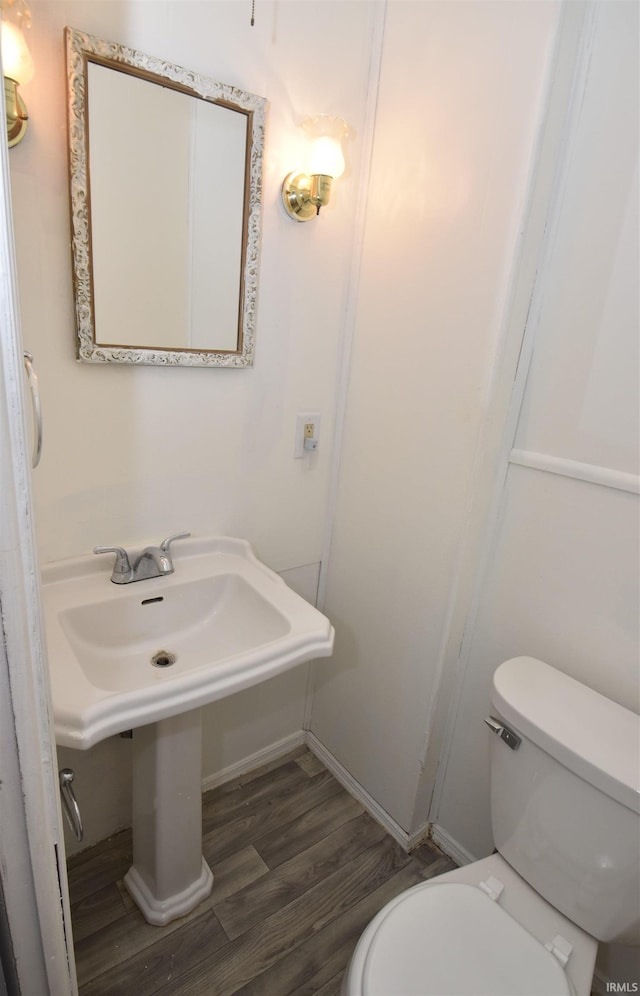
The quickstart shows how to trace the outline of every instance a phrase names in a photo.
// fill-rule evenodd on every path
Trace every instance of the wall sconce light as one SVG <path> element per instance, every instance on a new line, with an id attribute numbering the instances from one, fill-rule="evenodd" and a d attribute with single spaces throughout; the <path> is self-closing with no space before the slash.
<path id="1" fill-rule="evenodd" d="M 1 32 L 2 40 L 1 48 L 4 79 L 8 146 L 12 147 L 20 142 L 26 133 L 28 117 L 26 106 L 18 91 L 18 86 L 30 82 L 34 72 L 33 62 L 24 37 L 23 30 L 31 26 L 31 15 L 25 0 L 1 0 L 0 5 L 2 16 Z"/>
<path id="2" fill-rule="evenodd" d="M 333 179 L 340 177 L 344 171 L 345 165 L 342 149 L 342 141 L 347 132 L 347 125 L 343 119 L 321 115 L 304 121 L 303 126 L 311 141 L 311 146 L 308 164 L 308 172 L 296 171 L 288 174 L 283 183 L 282 190 L 283 202 L 288 215 L 298 221 L 307 221 L 319 214 L 321 207 L 329 203 Z"/>

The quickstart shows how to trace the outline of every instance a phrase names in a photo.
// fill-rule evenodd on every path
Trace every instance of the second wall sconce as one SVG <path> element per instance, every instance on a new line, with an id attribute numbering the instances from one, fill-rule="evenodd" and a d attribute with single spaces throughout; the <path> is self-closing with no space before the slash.
<path id="1" fill-rule="evenodd" d="M 23 30 L 31 25 L 31 15 L 25 0 L 1 0 L 0 7 L 2 18 L 1 30 L 2 40 L 1 50 L 4 79 L 8 146 L 12 147 L 20 142 L 26 132 L 28 116 L 26 107 L 18 91 L 18 86 L 29 82 L 34 75 L 33 62 L 24 37 Z"/>
<path id="2" fill-rule="evenodd" d="M 309 137 L 311 146 L 307 171 L 293 171 L 286 176 L 282 186 L 282 195 L 284 206 L 289 216 L 298 221 L 307 221 L 319 214 L 321 208 L 329 203 L 333 180 L 341 176 L 345 167 L 342 145 L 342 141 L 347 132 L 347 125 L 343 119 L 322 115 L 304 121 L 303 127 Z"/>

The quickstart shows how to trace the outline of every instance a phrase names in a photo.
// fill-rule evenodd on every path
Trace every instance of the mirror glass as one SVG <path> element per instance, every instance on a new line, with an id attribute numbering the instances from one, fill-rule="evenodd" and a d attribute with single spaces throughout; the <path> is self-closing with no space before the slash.
<path id="1" fill-rule="evenodd" d="M 247 366 L 253 363 L 261 207 L 265 99 L 127 48 L 67 28 L 72 239 L 77 325 L 77 356 L 82 361 L 180 365 Z"/>

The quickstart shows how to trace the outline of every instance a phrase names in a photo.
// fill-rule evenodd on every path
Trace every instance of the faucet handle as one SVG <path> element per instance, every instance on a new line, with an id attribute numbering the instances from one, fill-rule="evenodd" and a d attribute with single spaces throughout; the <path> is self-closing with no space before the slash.
<path id="1" fill-rule="evenodd" d="M 128 575 L 130 575 L 132 570 L 127 551 L 123 547 L 94 547 L 94 554 L 111 553 L 115 553 L 116 557 L 114 565 L 112 578 Z"/>
<path id="2" fill-rule="evenodd" d="M 170 544 L 174 541 L 180 539 L 190 537 L 191 533 L 189 532 L 182 532 L 184 533 L 175 534 L 169 537 L 162 541 L 159 548 L 165 552 L 169 551 Z"/>

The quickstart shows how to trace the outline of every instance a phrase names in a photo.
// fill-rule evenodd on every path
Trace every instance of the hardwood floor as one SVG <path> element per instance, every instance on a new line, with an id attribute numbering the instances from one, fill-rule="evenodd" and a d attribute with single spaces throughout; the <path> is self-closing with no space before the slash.
<path id="1" fill-rule="evenodd" d="M 389 900 L 408 887 L 455 866 L 433 846 L 426 843 L 408 856 L 342 787 L 311 753 L 301 748 L 277 762 L 204 794 L 203 801 L 203 852 L 215 876 L 212 894 L 189 915 L 162 928 L 147 925 L 125 890 L 121 880 L 131 864 L 131 832 L 125 831 L 69 859 L 69 877 L 77 970 L 81 996 L 223 996 L 227 994 L 266 996 L 338 996 L 343 973 L 359 936 L 371 917 Z"/>

